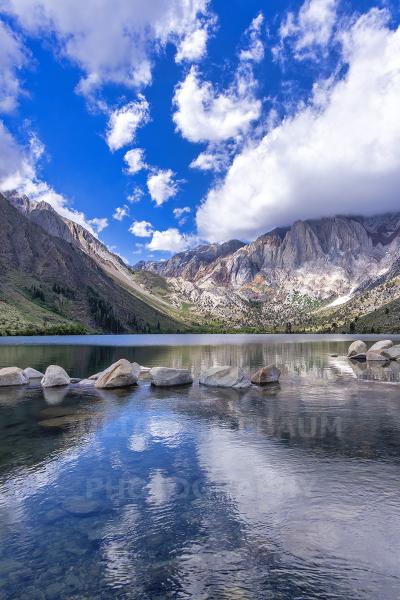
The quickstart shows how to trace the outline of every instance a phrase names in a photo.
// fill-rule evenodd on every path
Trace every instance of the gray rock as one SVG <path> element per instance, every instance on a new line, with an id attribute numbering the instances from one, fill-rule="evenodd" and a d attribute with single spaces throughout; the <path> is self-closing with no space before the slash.
<path id="1" fill-rule="evenodd" d="M 369 350 L 366 355 L 367 362 L 372 361 L 386 363 L 390 361 L 390 358 L 387 353 L 384 349 L 380 349 L 382 350 Z"/>
<path id="2" fill-rule="evenodd" d="M 252 375 L 251 379 L 251 383 L 258 385 L 263 385 L 271 383 L 275 383 L 278 382 L 281 374 L 280 370 L 274 365 L 270 365 L 262 368 Z"/>
<path id="3" fill-rule="evenodd" d="M 15 386 L 24 385 L 28 383 L 28 379 L 25 375 L 22 369 L 15 367 L 8 367 L 0 369 L 0 386 Z"/>
<path id="4" fill-rule="evenodd" d="M 180 369 L 161 367 L 155 367 L 150 370 L 150 374 L 151 380 L 152 385 L 159 387 L 169 387 L 174 386 L 187 385 L 193 383 L 193 378 L 189 370 L 185 369 Z"/>
<path id="5" fill-rule="evenodd" d="M 46 388 L 53 387 L 65 386 L 70 384 L 70 378 L 66 372 L 62 367 L 55 365 L 50 365 L 46 370 L 45 374 L 41 382 L 42 386 Z"/>
<path id="6" fill-rule="evenodd" d="M 393 342 L 390 340 L 382 340 L 375 343 L 371 346 L 369 350 L 371 351 L 375 351 L 384 350 L 391 348 L 393 346 Z"/>
<path id="7" fill-rule="evenodd" d="M 242 370 L 237 367 L 225 366 L 220 367 L 213 367 L 202 373 L 199 380 L 201 385 L 216 387 L 223 387 L 239 389 L 251 387 L 251 383 L 247 375 Z"/>
<path id="8" fill-rule="evenodd" d="M 78 384 L 79 386 L 88 387 L 94 387 L 96 382 L 94 379 L 88 378 L 89 379 L 84 379 L 80 380 Z"/>
<path id="9" fill-rule="evenodd" d="M 366 354 L 366 353 L 368 349 L 366 343 L 360 340 L 356 340 L 358 341 L 355 341 L 349 346 L 347 355 L 349 358 L 353 358 L 354 356 L 362 354 Z"/>
<path id="10" fill-rule="evenodd" d="M 95 387 L 101 389 L 107 389 L 127 387 L 137 384 L 138 376 L 138 371 L 136 367 L 131 364 L 127 359 L 120 359 L 103 372 L 98 378 L 95 383 Z M 133 364 L 138 366 L 140 371 L 140 367 L 135 363 Z"/>
<path id="11" fill-rule="evenodd" d="M 24 369 L 23 373 L 27 378 L 28 379 L 40 379 L 44 377 L 44 374 L 41 372 L 33 368 L 27 367 L 29 368 Z"/>
<path id="12" fill-rule="evenodd" d="M 90 380 L 97 381 L 97 379 L 105 372 L 101 372 L 97 373 L 93 375 L 88 378 Z"/>
<path id="13" fill-rule="evenodd" d="M 390 348 L 389 348 L 385 351 L 390 358 L 391 360 L 395 360 L 400 361 L 400 345 L 396 345 Z"/>

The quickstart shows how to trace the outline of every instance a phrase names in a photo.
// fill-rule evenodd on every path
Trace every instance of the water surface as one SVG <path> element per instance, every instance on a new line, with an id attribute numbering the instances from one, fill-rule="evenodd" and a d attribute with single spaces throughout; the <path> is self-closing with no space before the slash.
<path id="1" fill-rule="evenodd" d="M 152 389 L 145 378 L 137 388 L 101 393 L 76 387 L 43 391 L 37 383 L 26 388 L 0 389 L 0 598 L 240 599 L 400 598 L 400 503 L 398 490 L 400 443 L 400 371 L 398 363 L 383 367 L 353 364 L 344 357 L 350 339 L 342 336 L 102 336 L 96 337 L 0 340 L 0 367 L 12 365 L 42 369 L 52 363 L 63 365 L 73 377 L 86 377 L 122 357 L 144 365 L 190 367 L 196 377 L 202 369 L 215 364 L 239 365 L 251 371 L 272 361 L 282 369 L 281 384 L 242 391 L 209 389 L 197 386 L 168 390 Z M 62 428 L 43 427 L 48 419 L 64 419 Z"/>

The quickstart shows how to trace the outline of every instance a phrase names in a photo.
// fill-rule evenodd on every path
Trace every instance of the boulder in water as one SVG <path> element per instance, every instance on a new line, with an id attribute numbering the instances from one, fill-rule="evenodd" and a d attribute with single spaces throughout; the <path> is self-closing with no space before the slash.
<path id="1" fill-rule="evenodd" d="M 24 385 L 28 383 L 28 379 L 24 373 L 23 370 L 17 367 L 8 367 L 0 369 L 0 386 L 15 386 Z"/>
<path id="2" fill-rule="evenodd" d="M 107 389 L 128 387 L 137 384 L 138 376 L 137 368 L 132 365 L 127 359 L 120 359 L 103 372 L 98 378 L 95 383 L 95 387 L 99 389 Z M 140 366 L 139 371 L 140 373 Z"/>
<path id="3" fill-rule="evenodd" d="M 385 350 L 386 353 L 390 358 L 392 360 L 400 361 L 400 345 L 396 345 Z"/>
<path id="4" fill-rule="evenodd" d="M 265 385 L 271 383 L 275 383 L 279 382 L 279 380 L 281 373 L 279 369 L 274 365 L 269 365 L 262 368 L 252 375 L 251 379 L 251 383 L 258 385 Z"/>
<path id="5" fill-rule="evenodd" d="M 41 372 L 33 368 L 27 367 L 29 368 L 24 369 L 23 373 L 27 378 L 28 379 L 42 379 L 44 376 L 45 375 Z"/>
<path id="6" fill-rule="evenodd" d="M 213 367 L 203 372 L 200 377 L 200 384 L 205 386 L 216 387 L 232 388 L 239 389 L 251 387 L 251 383 L 247 375 L 239 367 L 225 366 Z"/>
<path id="7" fill-rule="evenodd" d="M 58 387 L 68 385 L 70 384 L 70 378 L 66 372 L 63 368 L 57 365 L 50 365 L 46 370 L 45 374 L 41 381 L 41 385 L 46 388 L 51 387 Z"/>
<path id="8" fill-rule="evenodd" d="M 370 351 L 376 351 L 385 350 L 390 348 L 393 346 L 393 342 L 390 340 L 382 340 L 373 344 L 369 350 Z"/>
<path id="9" fill-rule="evenodd" d="M 358 341 L 355 341 L 349 346 L 347 355 L 349 358 L 353 358 L 354 356 L 362 354 L 366 354 L 366 353 L 368 349 L 366 343 L 360 340 L 356 340 Z"/>
<path id="10" fill-rule="evenodd" d="M 386 363 L 390 361 L 390 358 L 386 351 L 387 350 L 382 349 L 380 350 L 369 350 L 366 355 L 366 357 L 367 361 L 371 361 L 378 362 Z"/>
<path id="11" fill-rule="evenodd" d="M 161 367 L 155 367 L 150 370 L 151 384 L 158 387 L 166 387 L 186 385 L 193 383 L 193 378 L 189 370 L 185 369 L 180 369 Z"/>

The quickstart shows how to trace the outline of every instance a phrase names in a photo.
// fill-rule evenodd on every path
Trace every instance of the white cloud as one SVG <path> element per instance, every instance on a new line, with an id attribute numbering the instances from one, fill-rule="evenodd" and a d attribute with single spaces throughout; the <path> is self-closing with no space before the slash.
<path id="1" fill-rule="evenodd" d="M 129 208 L 126 204 L 121 207 L 117 207 L 113 215 L 113 219 L 118 221 L 122 221 L 125 217 L 129 216 Z"/>
<path id="2" fill-rule="evenodd" d="M 135 203 L 139 202 L 143 198 L 144 194 L 143 190 L 140 187 L 136 186 L 130 195 L 128 195 L 127 199 L 129 203 Z"/>
<path id="3" fill-rule="evenodd" d="M 175 218 L 179 218 L 186 213 L 190 213 L 191 211 L 190 207 L 186 206 L 186 207 L 179 208 L 175 208 L 173 211 Z"/>
<path id="4" fill-rule="evenodd" d="M 141 237 L 145 238 L 147 237 L 151 237 L 153 233 L 153 228 L 152 224 L 146 221 L 134 221 L 129 229 L 130 232 L 137 237 Z"/>
<path id="5" fill-rule="evenodd" d="M 170 43 L 176 44 L 182 54 L 181 45 L 198 30 L 204 28 L 209 19 L 208 8 L 208 0 L 152 0 L 146 3 L 139 0 L 70 0 L 66 1 L 44 0 L 2 0 L 1 4 L 3 11 L 17 18 L 22 28 L 30 35 L 51 40 L 56 52 L 66 57 L 82 70 L 83 76 L 79 86 L 80 91 L 88 95 L 105 84 L 121 84 L 131 87 L 145 85 L 151 82 L 152 55 Z"/>
<path id="6" fill-rule="evenodd" d="M 44 152 L 44 148 L 35 136 L 31 135 L 27 149 L 16 142 L 16 141 L 0 120 L 0 191 L 15 191 L 21 195 L 26 195 L 30 200 L 38 202 L 43 201 L 51 205 L 60 215 L 81 225 L 96 236 L 108 224 L 107 219 L 95 218 L 89 221 L 84 213 L 76 210 L 70 206 L 70 202 L 62 195 L 58 193 L 47 183 L 41 180 L 37 173 L 37 164 Z"/>
<path id="7" fill-rule="evenodd" d="M 178 221 L 179 225 L 183 226 L 186 222 L 188 217 L 184 215 L 188 215 L 191 211 L 191 209 L 188 205 L 184 207 L 180 208 L 175 208 L 173 211 L 174 216 Z"/>
<path id="8" fill-rule="evenodd" d="M 243 61 L 251 61 L 258 63 L 262 61 L 264 57 L 264 45 L 260 38 L 261 33 L 264 22 L 264 17 L 261 12 L 257 17 L 254 18 L 249 28 L 246 33 L 249 39 L 249 43 L 248 48 L 240 52 L 240 59 Z"/>
<path id="9" fill-rule="evenodd" d="M 144 160 L 144 150 L 139 148 L 134 149 L 130 150 L 125 154 L 124 159 L 127 165 L 127 173 L 133 175 L 139 172 L 147 166 Z"/>
<path id="10" fill-rule="evenodd" d="M 178 48 L 176 56 L 176 62 L 189 61 L 193 62 L 201 59 L 205 55 L 208 36 L 207 28 L 203 27 L 196 30 L 187 35 L 182 41 Z"/>
<path id="11" fill-rule="evenodd" d="M 88 222 L 90 226 L 94 229 L 97 234 L 101 233 L 108 225 L 108 219 L 106 218 L 100 218 L 96 217 L 94 218 L 89 220 Z"/>
<path id="12" fill-rule="evenodd" d="M 296 58 L 301 59 L 307 57 L 316 57 L 316 51 L 320 51 L 328 45 L 332 35 L 337 16 L 336 12 L 337 8 L 338 0 L 306 0 L 302 6 L 297 16 L 293 12 L 289 12 L 285 21 L 281 26 L 280 31 L 280 36 L 282 44 L 288 39 L 293 48 Z"/>
<path id="13" fill-rule="evenodd" d="M 113 111 L 110 116 L 107 133 L 107 144 L 112 151 L 117 150 L 130 143 L 135 139 L 136 130 L 145 124 L 149 121 L 149 105 L 144 96 L 140 95 L 138 101 L 129 103 L 122 107 Z"/>
<path id="14" fill-rule="evenodd" d="M 165 170 L 159 170 L 150 175 L 147 181 L 147 186 L 151 197 L 159 207 L 160 206 L 169 199 L 175 196 L 178 190 L 178 186 L 174 179 L 174 172 L 170 169 Z"/>
<path id="15" fill-rule="evenodd" d="M 27 64 L 27 54 L 17 36 L 0 20 L 0 112 L 10 113 L 16 107 L 17 99 L 21 92 L 21 88 L 18 76 L 18 71 Z"/>
<path id="16" fill-rule="evenodd" d="M 343 52 L 343 59 L 348 65 L 348 70 L 341 80 L 322 82 L 314 87 L 314 94 L 308 105 L 300 107 L 296 113 L 272 128 L 261 140 L 249 140 L 246 146 L 234 160 L 223 181 L 211 190 L 197 213 L 197 222 L 200 235 L 209 240 L 225 240 L 231 238 L 249 239 L 276 226 L 288 224 L 295 219 L 350 213 L 376 214 L 388 210 L 398 210 L 400 179 L 400 128 L 399 109 L 400 87 L 400 29 L 389 29 L 389 16 L 387 12 L 374 9 L 362 17 L 340 36 Z"/>
<path id="17" fill-rule="evenodd" d="M 236 75 L 235 83 L 225 92 L 217 92 L 210 82 L 200 80 L 200 76 L 196 67 L 192 67 L 185 80 L 176 87 L 174 98 L 174 105 L 176 109 L 173 118 L 177 128 L 186 139 L 193 142 L 218 142 L 236 137 L 248 131 L 252 122 L 260 117 L 261 103 L 254 96 L 254 80 L 250 71 L 246 69 L 240 69 Z"/>
<path id="18" fill-rule="evenodd" d="M 174 253 L 183 251 L 198 244 L 198 239 L 196 236 L 181 234 L 177 228 L 170 228 L 163 231 L 154 231 L 152 239 L 146 246 L 148 250 L 155 251 L 162 251 Z"/>
<path id="19" fill-rule="evenodd" d="M 197 158 L 190 163 L 190 167 L 193 168 L 205 171 L 221 172 L 227 168 L 230 162 L 231 156 L 229 147 L 226 145 L 221 145 L 217 146 L 209 145 L 206 151 L 199 154 Z"/>

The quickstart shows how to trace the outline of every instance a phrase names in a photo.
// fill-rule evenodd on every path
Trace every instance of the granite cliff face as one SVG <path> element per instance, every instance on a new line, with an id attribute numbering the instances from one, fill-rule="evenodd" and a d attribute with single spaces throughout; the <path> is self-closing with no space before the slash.
<path id="1" fill-rule="evenodd" d="M 365 218 L 343 216 L 296 222 L 290 227 L 273 230 L 249 244 L 232 241 L 220 246 L 213 244 L 212 249 L 213 258 L 205 253 L 204 246 L 176 256 L 164 263 L 143 263 L 136 266 L 165 275 L 173 291 L 172 299 L 177 305 L 184 299 L 206 315 L 226 319 L 238 324 L 246 323 L 259 327 L 263 324 L 275 327 L 298 318 L 304 322 L 312 315 L 353 302 L 362 294 L 395 279 L 400 273 L 400 213 Z M 198 259 L 204 254 L 212 259 L 204 261 Z"/>

